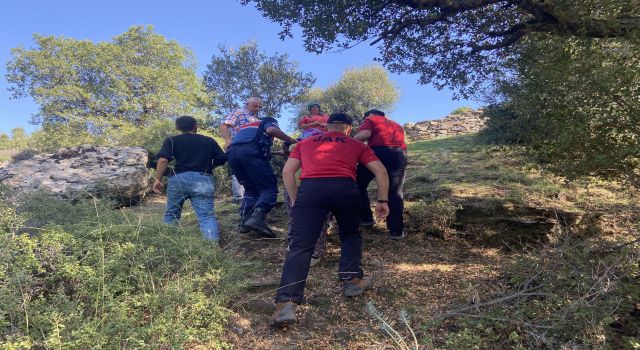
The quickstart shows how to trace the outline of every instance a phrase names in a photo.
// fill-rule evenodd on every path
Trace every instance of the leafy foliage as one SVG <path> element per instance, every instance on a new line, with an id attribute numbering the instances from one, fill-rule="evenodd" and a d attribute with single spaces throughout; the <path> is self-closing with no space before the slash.
<path id="1" fill-rule="evenodd" d="M 399 92 L 389 78 L 387 71 L 379 66 L 369 66 L 345 71 L 339 80 L 324 90 L 316 89 L 310 90 L 306 97 L 305 103 L 298 106 L 298 114 L 294 122 L 297 126 L 297 120 L 304 115 L 308 115 L 308 102 L 315 102 L 320 104 L 324 113 L 345 112 L 353 116 L 358 123 L 362 121 L 364 112 L 375 107 L 388 113 L 393 109 L 399 98 Z"/>
<path id="2" fill-rule="evenodd" d="M 226 115 L 243 106 L 249 97 L 255 96 L 263 98 L 263 111 L 265 115 L 277 117 L 283 109 L 300 102 L 315 81 L 312 74 L 299 72 L 297 62 L 291 60 L 287 54 L 276 54 L 271 56 L 259 51 L 256 41 L 250 41 L 235 49 L 219 46 L 220 54 L 213 56 L 204 74 L 204 81 L 208 90 L 216 93 L 216 101 L 219 108 L 219 112 Z"/>
<path id="3" fill-rule="evenodd" d="M 636 111 L 640 110 L 640 73 L 637 68 L 640 64 L 640 40 L 625 40 L 582 39 L 578 40 L 544 40 L 530 41 L 521 53 L 522 58 L 516 65 L 518 75 L 500 84 L 500 91 L 504 97 L 504 102 L 491 118 L 485 136 L 494 141 L 521 142 L 528 146 L 531 154 L 557 172 L 570 178 L 591 175 L 612 179 L 623 179 L 636 186 L 640 186 L 640 114 Z"/>
<path id="4" fill-rule="evenodd" d="M 231 291 L 229 278 L 235 269 L 221 255 L 219 249 L 203 241 L 197 230 L 178 228 L 147 222 L 131 223 L 125 214 L 112 210 L 104 203 L 88 201 L 73 205 L 39 194 L 19 208 L 19 214 L 4 203 L 0 206 L 0 330 L 1 343 L 10 348 L 110 349 L 135 348 L 181 348 L 193 342 L 221 347 L 219 340 L 226 314 L 222 306 Z M 35 229 L 24 226 L 47 222 L 30 235 L 22 232 Z"/>
<path id="5" fill-rule="evenodd" d="M 535 34 L 541 34 L 547 37 L 567 38 L 573 36 L 600 37 L 629 37 L 637 34 L 640 27 L 640 4 L 624 0 L 571 0 L 549 1 L 527 0 L 393 0 L 389 1 L 371 0 L 359 1 L 339 0 L 240 0 L 244 5 L 253 2 L 266 17 L 282 25 L 281 38 L 292 36 L 296 24 L 302 28 L 306 51 L 319 53 L 336 48 L 345 49 L 362 42 L 381 43 L 379 59 L 393 72 L 405 72 L 419 74 L 421 84 L 431 83 L 441 88 L 447 86 L 455 89 L 463 96 L 475 95 L 489 81 L 504 76 L 503 63 L 512 57 L 513 49 L 525 38 Z"/>
<path id="6" fill-rule="evenodd" d="M 211 97 L 205 91 L 195 72 L 195 60 L 192 53 L 175 42 L 153 32 L 152 27 L 135 26 L 108 42 L 95 43 L 88 41 L 61 37 L 34 35 L 35 49 L 27 49 L 20 47 L 12 49 L 12 58 L 7 67 L 7 76 L 14 98 L 30 96 L 40 105 L 40 111 L 31 119 L 34 124 L 46 126 L 64 126 L 76 131 L 87 132 L 92 135 L 103 136 L 110 132 L 117 133 L 123 128 L 147 126 L 157 120 L 187 114 L 204 117 L 211 108 Z"/>
<path id="7" fill-rule="evenodd" d="M 452 111 L 450 114 L 456 115 L 457 114 L 463 114 L 468 112 L 472 112 L 473 110 L 473 108 L 469 107 L 459 107 Z"/>

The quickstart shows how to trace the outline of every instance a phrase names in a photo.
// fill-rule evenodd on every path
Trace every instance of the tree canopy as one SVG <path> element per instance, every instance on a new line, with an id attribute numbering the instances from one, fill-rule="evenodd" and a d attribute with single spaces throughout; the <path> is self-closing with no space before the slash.
<path id="1" fill-rule="evenodd" d="M 248 98 L 252 96 L 257 96 L 263 99 L 263 111 L 265 115 L 277 117 L 284 108 L 290 107 L 300 102 L 316 80 L 311 73 L 305 74 L 299 71 L 297 62 L 291 60 L 287 54 L 277 54 L 270 56 L 260 51 L 255 41 L 250 41 L 235 49 L 219 46 L 219 54 L 213 56 L 204 75 L 204 81 L 208 90 L 216 93 L 215 100 L 221 114 L 227 114 L 243 106 Z"/>
<path id="2" fill-rule="evenodd" d="M 325 89 L 314 88 L 307 94 L 305 103 L 299 105 L 297 118 L 308 114 L 308 104 L 314 102 L 319 103 L 324 113 L 339 112 L 345 112 L 353 116 L 357 122 L 361 122 L 365 111 L 374 108 L 389 112 L 393 109 L 399 98 L 399 91 L 391 81 L 387 72 L 382 66 L 369 66 L 345 71 L 339 80 Z"/>
<path id="3" fill-rule="evenodd" d="M 336 0 L 240 0 L 244 5 L 253 2 L 264 15 L 282 26 L 281 37 L 292 36 L 294 25 L 301 25 L 306 49 L 311 52 L 321 53 L 335 48 L 344 49 L 363 42 L 380 45 L 379 60 L 393 72 L 417 73 L 421 84 L 431 83 L 440 88 L 447 86 L 456 89 L 463 97 L 471 96 L 488 81 L 506 75 L 502 63 L 512 55 L 512 48 L 526 37 L 533 35 L 553 36 L 567 38 L 573 36 L 600 38 L 627 37 L 638 34 L 640 27 L 640 5 L 637 1 L 619 0 L 390 0 L 366 0 L 360 1 Z"/>
<path id="4" fill-rule="evenodd" d="M 35 49 L 19 47 L 12 50 L 12 57 L 7 66 L 7 77 L 14 98 L 30 96 L 40 105 L 39 112 L 31 118 L 34 124 L 46 126 L 64 126 L 98 135 L 106 133 L 110 129 L 130 126 L 140 128 L 160 119 L 185 114 L 190 114 L 203 117 L 211 108 L 211 97 L 207 94 L 201 81 L 197 76 L 194 56 L 191 52 L 177 43 L 155 33 L 152 27 L 135 26 L 108 42 L 94 42 L 61 37 L 34 35 Z"/>

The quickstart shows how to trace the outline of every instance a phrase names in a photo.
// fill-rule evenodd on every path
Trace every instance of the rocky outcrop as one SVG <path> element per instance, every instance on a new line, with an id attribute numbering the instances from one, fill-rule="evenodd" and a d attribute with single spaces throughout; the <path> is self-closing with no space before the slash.
<path id="1" fill-rule="evenodd" d="M 0 168 L 0 182 L 20 193 L 27 194 L 40 190 L 48 191 L 62 198 L 69 199 L 75 199 L 91 195 L 103 197 L 107 196 L 116 199 L 124 205 L 136 204 L 144 194 L 148 186 L 149 172 L 146 166 L 148 159 L 147 151 L 140 147 L 110 147 L 80 146 L 63 148 L 54 153 L 36 155 L 30 154 L 14 156 L 14 160 Z"/>
<path id="2" fill-rule="evenodd" d="M 439 120 L 424 121 L 416 123 L 409 123 L 404 125 L 405 132 L 408 140 L 413 141 L 427 140 L 447 136 L 454 136 L 471 133 L 475 133 L 484 128 L 486 121 L 485 112 L 482 108 L 476 111 L 471 111 L 455 114 L 451 114 Z"/>

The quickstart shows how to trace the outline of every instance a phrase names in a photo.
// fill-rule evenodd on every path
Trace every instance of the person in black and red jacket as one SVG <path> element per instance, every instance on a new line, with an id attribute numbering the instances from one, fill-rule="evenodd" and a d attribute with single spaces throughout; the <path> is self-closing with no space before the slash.
<path id="1" fill-rule="evenodd" d="M 359 232 L 359 215 L 352 210 L 361 206 L 361 198 L 355 182 L 357 163 L 361 164 L 370 170 L 375 176 L 378 187 L 378 201 L 375 212 L 381 219 L 388 215 L 388 177 L 384 166 L 366 145 L 348 136 L 351 132 L 352 118 L 345 113 L 335 113 L 329 117 L 327 126 L 328 130 L 325 134 L 308 138 L 300 142 L 292 151 L 283 169 L 283 179 L 293 205 L 293 222 L 289 251 L 285 261 L 280 284 L 275 298 L 276 310 L 270 321 L 272 325 L 280 326 L 296 320 L 295 312 L 297 305 L 303 301 L 303 294 L 313 251 L 327 213 L 333 213 L 338 224 L 341 244 L 341 253 L 338 276 L 345 282 L 344 295 L 350 297 L 362 294 L 364 290 L 371 286 L 371 280 L 365 277 L 361 268 L 362 248 L 362 238 Z M 296 183 L 295 174 L 302 167 L 301 181 L 299 189 Z"/>
<path id="2" fill-rule="evenodd" d="M 404 130 L 401 125 L 389 119 L 382 110 L 372 109 L 364 114 L 365 119 L 361 124 L 358 132 L 353 138 L 367 143 L 386 168 L 389 176 L 389 190 L 388 195 L 390 212 L 387 221 L 387 228 L 391 239 L 404 239 L 404 230 L 403 213 L 404 209 L 403 190 L 407 160 L 407 148 L 404 138 Z M 367 188 L 374 176 L 366 167 L 359 165 L 357 172 L 357 184 L 362 198 L 361 221 L 362 226 L 373 226 L 374 222 L 368 195 Z"/>

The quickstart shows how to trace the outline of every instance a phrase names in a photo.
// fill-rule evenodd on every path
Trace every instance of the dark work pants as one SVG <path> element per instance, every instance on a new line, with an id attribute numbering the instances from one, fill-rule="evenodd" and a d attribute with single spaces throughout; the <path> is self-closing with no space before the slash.
<path id="1" fill-rule="evenodd" d="M 341 243 L 341 254 L 338 274 L 341 279 L 348 280 L 355 277 L 362 278 L 363 274 L 361 269 L 362 247 L 362 238 L 359 232 L 359 220 L 358 209 L 360 205 L 360 196 L 355 182 L 349 178 L 317 178 L 302 180 L 293 209 L 293 222 L 290 245 L 283 269 L 280 287 L 275 298 L 276 302 L 291 301 L 299 303 L 303 302 L 303 294 L 309 270 L 309 266 L 313 251 L 328 212 L 333 213 L 338 224 Z"/>
<path id="2" fill-rule="evenodd" d="M 257 145 L 251 144 L 230 145 L 228 152 L 228 162 L 233 174 L 238 180 L 245 190 L 243 201 L 240 208 L 241 214 L 249 212 L 256 208 L 260 208 L 268 213 L 276 203 L 278 190 L 277 187 L 277 179 L 274 173 L 268 158 L 266 158 Z"/>
<path id="3" fill-rule="evenodd" d="M 405 153 L 401 148 L 397 147 L 373 146 L 372 149 L 376 155 L 384 165 L 389 175 L 389 191 L 388 195 L 390 212 L 387 218 L 387 228 L 390 233 L 398 235 L 402 233 L 404 227 L 403 220 L 404 203 L 403 198 L 403 189 L 407 159 Z M 369 184 L 375 177 L 365 166 L 359 164 L 357 172 L 357 185 L 362 199 L 361 216 L 361 221 L 373 221 L 373 217 L 370 204 L 367 188 Z"/>

